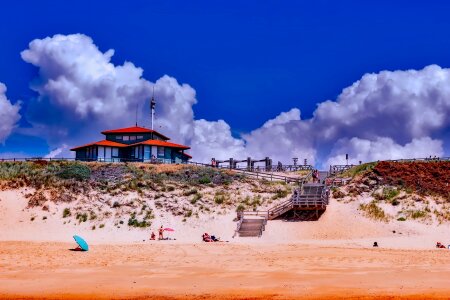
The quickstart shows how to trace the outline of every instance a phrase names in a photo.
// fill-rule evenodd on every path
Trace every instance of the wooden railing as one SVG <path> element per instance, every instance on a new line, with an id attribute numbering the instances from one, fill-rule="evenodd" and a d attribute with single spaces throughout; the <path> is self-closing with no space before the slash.
<path id="1" fill-rule="evenodd" d="M 417 158 L 403 159 L 387 160 L 383 160 L 381 161 L 394 162 L 433 162 L 450 161 L 450 157 L 430 157 L 426 158 Z M 329 176 L 333 176 L 337 174 L 343 173 L 345 171 L 354 167 L 359 166 L 357 165 L 351 164 L 349 165 L 330 165 L 330 169 Z"/>
<path id="2" fill-rule="evenodd" d="M 292 199 L 287 200 L 269 209 L 267 213 L 268 213 L 268 217 L 269 219 L 273 219 L 277 217 L 291 209 L 292 209 L 293 205 L 293 203 Z"/>
<path id="3" fill-rule="evenodd" d="M 254 217 L 262 217 L 266 219 L 268 218 L 268 211 L 237 211 L 237 217 L 238 219 L 242 219 L 243 216 Z"/>
<path id="4" fill-rule="evenodd" d="M 239 218 L 239 220 L 237 224 L 237 227 L 232 237 L 233 239 L 239 231 L 241 227 L 243 220 L 243 218 Z"/>
<path id="5" fill-rule="evenodd" d="M 283 181 L 287 183 L 295 183 L 300 184 L 310 179 L 312 175 L 312 170 L 308 169 L 309 173 L 304 176 L 300 177 L 282 176 L 284 175 L 274 174 L 273 172 L 269 173 L 258 171 L 253 171 L 245 169 L 230 169 L 225 166 L 212 166 L 211 164 L 207 164 L 195 162 L 188 161 L 187 164 L 193 165 L 200 166 L 215 168 L 223 170 L 230 170 L 243 175 L 252 177 L 258 179 L 264 179 L 270 181 Z"/>

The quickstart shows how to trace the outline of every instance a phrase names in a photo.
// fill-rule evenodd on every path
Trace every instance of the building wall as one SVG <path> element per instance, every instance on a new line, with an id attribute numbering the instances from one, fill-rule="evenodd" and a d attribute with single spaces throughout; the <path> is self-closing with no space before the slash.
<path id="1" fill-rule="evenodd" d="M 87 147 L 82 149 L 76 150 L 76 159 L 85 160 L 94 160 L 110 162 L 119 161 L 126 159 L 144 161 L 152 161 L 153 158 L 160 162 L 169 163 L 173 162 L 178 163 L 186 162 L 188 160 L 179 150 L 168 147 L 164 147 L 144 145 L 139 145 L 126 148 L 121 148 L 105 146 L 95 146 Z"/>

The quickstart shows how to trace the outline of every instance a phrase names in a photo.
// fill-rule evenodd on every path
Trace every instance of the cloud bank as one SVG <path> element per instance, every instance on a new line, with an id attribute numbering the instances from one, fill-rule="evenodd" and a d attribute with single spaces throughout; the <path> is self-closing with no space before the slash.
<path id="1" fill-rule="evenodd" d="M 6 139 L 11 133 L 16 124 L 20 118 L 19 112 L 20 108 L 20 103 L 13 104 L 7 99 L 6 94 L 6 86 L 0 82 L 0 143 L 3 143 Z"/>
<path id="2" fill-rule="evenodd" d="M 195 120 L 196 91 L 189 84 L 180 84 L 175 78 L 165 75 L 154 82 L 143 79 L 143 70 L 129 61 L 117 66 L 112 63 L 113 50 L 101 51 L 90 37 L 81 34 L 61 35 L 33 40 L 21 54 L 23 59 L 37 67 L 40 74 L 31 87 L 39 94 L 36 99 L 31 100 L 27 116 L 37 134 L 44 135 L 52 148 L 62 149 L 59 155 L 65 154 L 63 143 L 70 147 L 100 138 L 99 132 L 106 129 L 133 125 L 137 108 L 139 120 L 150 120 L 148 104 L 153 88 L 157 102 L 157 116 L 155 129 L 169 136 L 176 142 L 190 145 L 194 161 L 209 161 L 211 157 L 222 159 L 231 157 L 242 158 L 249 156 L 260 158 L 269 156 L 275 161 L 290 162 L 293 157 L 306 158 L 313 163 L 344 163 L 345 152 L 350 154 L 351 162 L 424 156 L 444 154 L 444 144 L 440 139 L 450 128 L 450 70 L 434 65 L 428 66 L 421 70 L 389 71 L 365 75 L 349 87 L 345 88 L 335 101 L 328 100 L 320 103 L 311 118 L 302 119 L 300 109 L 294 108 L 267 121 L 260 127 L 238 138 L 232 136 L 230 126 L 223 120 Z M 149 126 L 149 121 L 139 123 Z"/>

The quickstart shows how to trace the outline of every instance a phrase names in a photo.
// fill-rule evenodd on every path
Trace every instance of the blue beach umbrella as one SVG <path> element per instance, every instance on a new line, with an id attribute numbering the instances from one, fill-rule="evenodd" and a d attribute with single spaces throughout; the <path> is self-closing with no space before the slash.
<path id="1" fill-rule="evenodd" d="M 73 237 L 76 242 L 83 251 L 88 251 L 89 247 L 86 241 L 82 238 L 76 235 L 73 236 Z"/>

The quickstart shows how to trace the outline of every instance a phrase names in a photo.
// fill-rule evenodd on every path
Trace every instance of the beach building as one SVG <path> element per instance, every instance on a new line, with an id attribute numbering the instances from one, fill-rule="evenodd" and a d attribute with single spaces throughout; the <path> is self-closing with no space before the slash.
<path id="1" fill-rule="evenodd" d="M 184 163 L 193 157 L 183 151 L 190 149 L 190 147 L 184 145 L 168 142 L 171 139 L 154 130 L 142 127 L 135 126 L 131 127 L 109 130 L 101 132 L 105 137 L 105 139 L 80 146 L 71 149 L 71 151 L 75 151 L 77 160 L 86 161 L 104 161 L 109 162 L 132 161 L 149 162 L 172 163 Z"/>

